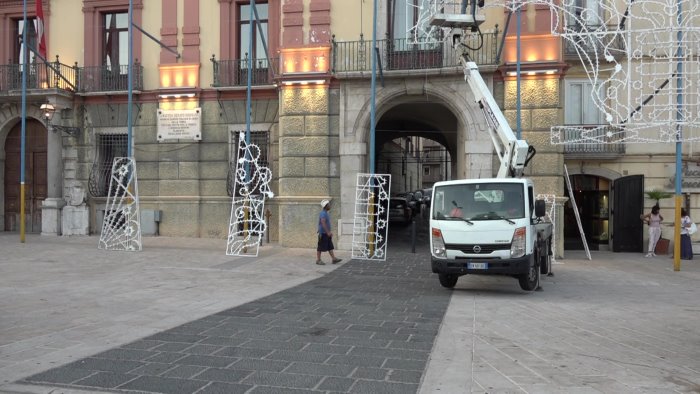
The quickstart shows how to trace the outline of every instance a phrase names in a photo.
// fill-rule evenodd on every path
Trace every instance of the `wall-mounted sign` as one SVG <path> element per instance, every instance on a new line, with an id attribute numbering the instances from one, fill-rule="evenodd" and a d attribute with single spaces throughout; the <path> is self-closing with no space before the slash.
<path id="1" fill-rule="evenodd" d="M 697 162 L 683 161 L 682 165 L 681 186 L 682 192 L 700 192 L 700 163 Z M 675 190 L 675 165 L 666 165 L 666 170 L 669 175 L 668 182 L 665 186 L 672 191 Z"/>
<path id="2" fill-rule="evenodd" d="M 201 108 L 194 109 L 170 110 L 158 109 L 157 124 L 157 137 L 159 142 L 174 139 L 192 139 L 196 141 L 200 141 L 202 136 L 201 129 Z"/>

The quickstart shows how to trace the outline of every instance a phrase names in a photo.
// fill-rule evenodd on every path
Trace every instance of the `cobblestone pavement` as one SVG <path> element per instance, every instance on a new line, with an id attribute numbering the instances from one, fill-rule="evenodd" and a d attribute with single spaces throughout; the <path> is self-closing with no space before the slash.
<path id="1" fill-rule="evenodd" d="M 424 246 L 413 255 L 404 240 L 391 249 L 386 263 L 347 260 L 339 265 L 314 266 L 312 252 L 275 248 L 266 250 L 255 264 L 209 254 L 202 248 L 184 247 L 169 254 L 144 252 L 121 268 L 110 268 L 109 275 L 139 281 L 139 274 L 158 272 L 148 277 L 155 287 L 170 286 L 175 291 L 163 293 L 171 315 L 181 311 L 186 316 L 170 317 L 162 330 L 150 320 L 153 309 L 137 310 L 154 302 L 143 289 L 122 287 L 133 305 L 121 305 L 127 312 L 114 321 L 99 315 L 109 326 L 86 332 L 84 340 L 107 338 L 112 344 L 73 349 L 78 358 L 60 358 L 52 370 L 39 353 L 49 351 L 49 346 L 18 330 L 28 323 L 8 332 L 0 329 L 0 379 L 3 365 L 28 354 L 47 367 L 35 368 L 0 388 L 0 392 L 25 393 L 142 392 L 185 393 L 545 393 L 700 393 L 700 261 L 684 261 L 681 272 L 674 272 L 668 256 L 646 259 L 636 254 L 593 253 L 593 261 L 583 260 L 583 253 L 569 252 L 561 264 L 555 265 L 555 276 L 543 278 L 543 292 L 524 293 L 513 278 L 472 276 L 461 278 L 453 291 L 441 288 L 430 270 Z M 33 294 L 32 288 L 20 291 L 15 279 L 12 290 L 3 290 L 20 266 L 7 267 L 0 261 L 0 295 L 12 297 L 12 291 Z M 67 270 L 74 278 L 88 277 L 104 288 L 110 283 L 99 277 L 105 266 L 94 272 L 72 272 L 86 265 L 69 266 Z M 103 334 L 121 319 L 130 335 Z M 20 320 L 7 301 L 0 301 L 0 314 Z M 35 272 L 41 283 L 65 276 Z M 48 252 L 39 254 L 36 260 L 61 259 Z M 173 276 L 163 263 L 186 272 Z M 74 295 L 69 304 L 91 306 Z M 45 324 L 61 320 L 59 315 L 38 320 Z M 140 330 L 132 324 L 143 319 L 149 330 Z M 30 365 L 26 362 L 8 365 L 7 371 Z M 232 291 L 238 296 L 236 301 L 220 299 Z M 197 302 L 185 302 L 181 293 L 188 292 Z M 147 262 L 158 254 L 161 261 L 153 266 Z M 231 288 L 220 288 L 225 281 L 236 282 Z M 149 302 L 137 303 L 139 295 L 149 297 Z M 11 299 L 22 306 L 22 298 Z M 90 314 L 103 313 L 96 307 Z M 261 279 L 269 271 L 271 279 Z"/>

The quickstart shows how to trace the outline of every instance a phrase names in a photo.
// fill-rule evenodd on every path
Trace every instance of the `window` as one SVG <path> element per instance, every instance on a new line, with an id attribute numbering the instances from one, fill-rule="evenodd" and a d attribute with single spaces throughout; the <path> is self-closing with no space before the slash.
<path id="1" fill-rule="evenodd" d="M 429 176 L 430 174 L 430 166 L 423 166 L 423 175 L 425 176 Z"/>
<path id="2" fill-rule="evenodd" d="M 24 64 L 24 56 L 25 46 L 22 42 L 24 21 L 23 19 L 15 20 L 14 27 L 15 41 L 14 39 L 15 47 L 13 53 L 13 60 L 15 64 Z M 27 42 L 30 48 L 37 50 L 36 29 L 35 22 L 36 24 L 36 18 L 27 18 L 27 24 L 29 28 L 27 31 Z M 30 63 L 40 61 L 35 56 L 31 50 L 26 54 Z"/>
<path id="3" fill-rule="evenodd" d="M 583 26 L 599 26 L 603 24 L 602 17 L 603 12 L 601 9 L 599 0 L 568 0 L 567 7 L 570 11 L 567 15 L 567 28 L 576 31 L 581 31 Z"/>
<path id="4" fill-rule="evenodd" d="M 127 74 L 127 67 L 119 67 L 122 66 L 128 66 L 129 61 L 128 56 L 128 12 L 119 12 L 115 13 L 107 13 L 103 14 L 103 32 L 102 37 L 103 41 L 102 60 L 102 64 L 106 66 L 108 71 L 117 72 L 121 74 Z"/>
<path id="5" fill-rule="evenodd" d="M 266 57 L 263 45 L 263 40 L 267 44 L 268 32 L 268 4 L 264 3 L 260 4 L 256 4 L 256 8 L 259 19 L 253 26 L 253 53 L 248 55 L 250 34 L 251 12 L 250 5 L 239 5 L 239 20 L 238 24 L 239 42 L 239 59 L 244 59 L 248 57 L 255 59 L 262 59 Z M 263 37 L 260 37 L 258 25 L 259 24 L 263 33 Z M 255 22 L 255 17 L 253 14 L 252 19 Z"/>
<path id="6" fill-rule="evenodd" d="M 231 131 L 229 155 L 230 153 L 229 169 L 227 179 L 227 192 L 229 196 L 234 196 L 234 186 L 239 187 L 235 192 L 236 197 L 240 195 L 240 184 L 234 185 L 237 166 L 238 158 L 243 156 L 245 152 L 239 149 L 239 136 L 241 131 Z M 257 159 L 258 166 L 263 167 L 269 167 L 268 157 L 269 143 L 269 131 L 251 131 L 250 136 L 250 145 L 256 145 L 259 149 L 259 155 Z M 252 168 L 248 170 L 253 178 L 251 183 L 254 188 L 250 194 L 260 194 L 260 189 L 261 185 L 254 179 L 260 175 Z"/>
<path id="7" fill-rule="evenodd" d="M 393 39 L 412 39 L 410 30 L 417 24 L 420 10 L 430 7 L 430 0 L 389 0 L 389 18 L 390 34 Z M 427 31 L 430 27 L 427 19 L 419 28 Z"/>
<path id="8" fill-rule="evenodd" d="M 127 157 L 127 150 L 128 138 L 127 134 L 96 134 L 96 150 L 95 158 L 89 180 L 89 188 L 90 194 L 94 197 L 104 197 L 108 196 L 112 165 L 115 157 Z"/>
<path id="9" fill-rule="evenodd" d="M 593 92 L 593 86 L 588 80 L 567 80 L 565 86 L 565 124 L 570 125 L 598 125 L 603 124 L 603 115 L 599 108 L 595 105 L 592 94 Z"/>

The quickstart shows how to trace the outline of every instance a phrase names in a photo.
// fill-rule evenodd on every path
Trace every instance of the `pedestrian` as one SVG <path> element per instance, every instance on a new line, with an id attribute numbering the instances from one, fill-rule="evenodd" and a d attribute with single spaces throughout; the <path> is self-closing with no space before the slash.
<path id="1" fill-rule="evenodd" d="M 684 260 L 692 260 L 693 256 L 692 245 L 690 236 L 689 229 L 693 223 L 692 220 L 685 209 L 681 207 L 681 239 L 680 258 Z"/>
<path id="2" fill-rule="evenodd" d="M 326 265 L 321 259 L 321 252 L 329 252 L 331 258 L 332 264 L 336 264 L 343 260 L 338 258 L 334 254 L 334 246 L 332 240 L 333 234 L 331 230 L 331 222 L 329 213 L 330 209 L 330 201 L 324 199 L 321 202 L 322 209 L 319 215 L 318 228 L 318 237 L 317 256 L 316 265 Z"/>
<path id="3" fill-rule="evenodd" d="M 660 208 L 657 204 L 652 207 L 651 212 L 641 216 L 641 218 L 648 226 L 649 241 L 648 242 L 648 253 L 644 256 L 648 258 L 651 257 L 656 256 L 655 251 L 656 245 L 659 240 L 661 236 L 661 222 L 664 220 L 662 215 L 660 215 Z"/>

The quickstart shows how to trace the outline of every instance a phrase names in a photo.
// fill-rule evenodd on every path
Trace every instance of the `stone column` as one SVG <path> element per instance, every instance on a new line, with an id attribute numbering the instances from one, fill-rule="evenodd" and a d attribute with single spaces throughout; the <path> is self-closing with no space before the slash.
<path id="1" fill-rule="evenodd" d="M 63 162 L 62 158 L 63 142 L 62 132 L 48 132 L 47 139 L 48 139 L 47 160 L 47 197 L 42 203 L 42 229 L 41 234 L 56 236 L 61 235 L 61 210 L 65 204 L 63 193 Z"/>
<path id="2" fill-rule="evenodd" d="M 279 197 L 274 198 L 279 202 L 279 223 L 280 229 L 279 244 L 291 247 L 314 247 L 317 241 L 316 232 L 321 200 L 328 199 L 332 201 L 331 217 L 333 225 L 333 232 L 337 233 L 337 220 L 340 215 L 340 205 L 337 198 L 339 193 L 337 168 L 338 156 L 338 137 L 337 130 L 332 133 L 329 124 L 329 90 L 327 85 L 293 85 L 282 88 L 280 92 L 279 141 Z"/>
<path id="3" fill-rule="evenodd" d="M 342 211 L 338 212 L 340 218 L 337 231 L 338 241 L 336 247 L 339 249 L 352 250 L 352 237 L 354 222 L 356 194 L 357 173 L 369 172 L 363 169 L 367 159 L 367 144 L 363 142 L 356 143 L 346 142 L 340 146 L 340 171 L 342 183 L 341 184 L 341 199 L 344 203 L 342 207 Z"/>

